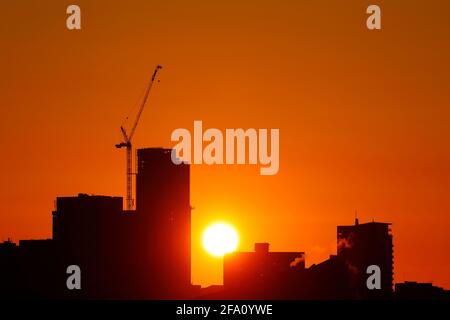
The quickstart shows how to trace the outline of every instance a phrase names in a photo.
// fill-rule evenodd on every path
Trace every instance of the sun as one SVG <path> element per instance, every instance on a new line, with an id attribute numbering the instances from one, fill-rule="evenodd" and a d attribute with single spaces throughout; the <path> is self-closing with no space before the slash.
<path id="1" fill-rule="evenodd" d="M 235 229 L 230 225 L 226 223 L 216 223 L 211 225 L 204 231 L 202 240 L 203 246 L 207 252 L 214 256 L 219 257 L 223 257 L 227 253 L 235 251 L 237 247 L 239 240 L 238 235 Z"/>

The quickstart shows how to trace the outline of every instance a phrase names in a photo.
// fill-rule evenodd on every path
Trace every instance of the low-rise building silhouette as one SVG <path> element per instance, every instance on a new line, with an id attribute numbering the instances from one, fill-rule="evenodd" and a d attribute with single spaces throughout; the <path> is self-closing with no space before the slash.
<path id="1" fill-rule="evenodd" d="M 269 243 L 255 243 L 255 252 L 236 252 L 225 255 L 224 260 L 224 271 L 223 275 L 224 287 L 235 295 L 251 298 L 267 298 L 284 295 L 283 288 L 285 284 L 284 280 L 288 277 L 293 270 L 304 270 L 305 266 L 304 252 L 269 252 Z"/>
<path id="2" fill-rule="evenodd" d="M 238 252 L 227 254 L 224 258 L 224 280 L 223 291 L 212 296 L 213 298 L 234 299 L 313 299 L 321 300 L 328 299 L 348 299 L 352 297 L 349 286 L 349 273 L 345 263 L 335 256 L 319 264 L 305 268 L 305 252 L 270 252 L 268 243 L 255 243 L 255 252 Z"/>
<path id="3" fill-rule="evenodd" d="M 450 291 L 433 285 L 432 283 L 420 283 L 413 281 L 407 281 L 403 283 L 396 283 L 395 288 L 396 298 L 402 300 L 446 300 L 450 299 Z"/>

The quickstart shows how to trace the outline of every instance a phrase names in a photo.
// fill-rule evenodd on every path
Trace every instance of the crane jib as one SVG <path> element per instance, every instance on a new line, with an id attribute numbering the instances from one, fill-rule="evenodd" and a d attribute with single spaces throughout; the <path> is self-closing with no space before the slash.
<path id="1" fill-rule="evenodd" d="M 115 145 L 117 148 L 121 148 L 126 147 L 126 206 L 126 210 L 132 210 L 134 206 L 134 201 L 132 197 L 132 176 L 133 172 L 132 167 L 132 146 L 131 141 L 133 137 L 142 114 L 144 108 L 147 101 L 155 79 L 157 75 L 158 70 L 162 68 L 162 65 L 157 65 L 154 71 L 142 102 L 131 130 L 129 135 L 123 126 L 120 127 L 121 132 L 124 140 L 120 143 Z"/>

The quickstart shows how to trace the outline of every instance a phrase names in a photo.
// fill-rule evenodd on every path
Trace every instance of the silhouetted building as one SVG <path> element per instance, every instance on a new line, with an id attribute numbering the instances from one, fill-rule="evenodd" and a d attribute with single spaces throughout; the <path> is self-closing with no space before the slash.
<path id="1" fill-rule="evenodd" d="M 415 282 L 407 281 L 403 283 L 395 283 L 395 298 L 402 300 L 450 300 L 450 292 L 440 287 L 435 286 L 430 283 L 421 283 Z"/>
<path id="2" fill-rule="evenodd" d="M 121 197 L 80 195 L 72 197 L 57 197 L 53 214 L 53 240 L 21 240 L 18 246 L 10 241 L 0 244 L 0 294 L 11 297 L 87 299 L 141 299 L 192 298 L 192 294 L 201 290 L 191 285 L 190 204 L 190 189 L 189 165 L 185 164 L 178 165 L 172 164 L 170 149 L 138 149 L 137 198 L 137 211 L 123 211 L 123 201 Z M 78 266 L 81 271 L 81 290 L 68 290 L 66 283 L 68 277 L 67 268 L 72 265 Z"/>
<path id="3" fill-rule="evenodd" d="M 255 243 L 255 252 L 236 252 L 224 255 L 224 266 L 223 281 L 225 290 L 235 296 L 239 296 L 242 298 L 275 298 L 284 296 L 284 289 L 285 281 L 291 271 L 305 268 L 304 252 L 269 252 L 269 243 Z"/>
<path id="4" fill-rule="evenodd" d="M 294 282 L 299 289 L 295 295 L 295 299 L 322 300 L 336 300 L 353 299 L 353 292 L 350 283 L 350 273 L 346 263 L 345 263 L 335 255 L 331 255 L 328 260 L 326 260 L 318 264 L 314 264 L 307 268 L 305 274 L 299 274 Z"/>
<path id="5" fill-rule="evenodd" d="M 393 298 L 393 248 L 390 224 L 373 222 L 337 227 L 338 254 L 318 264 L 305 268 L 305 252 L 270 252 L 268 243 L 256 243 L 254 252 L 237 252 L 224 255 L 224 286 L 212 286 L 205 289 L 191 285 L 191 236 L 190 169 L 188 164 L 174 165 L 171 160 L 171 150 L 158 148 L 138 149 L 136 188 L 137 206 L 135 211 L 123 211 L 123 201 L 121 197 L 79 195 L 72 197 L 58 197 L 53 215 L 53 239 L 39 240 L 21 240 L 18 245 L 9 240 L 0 244 L 0 297 L 19 298 L 104 299 L 190 299 L 194 297 L 208 299 L 347 299 Z M 395 297 L 399 299 L 448 299 L 449 292 L 427 283 L 408 282 L 396 285 Z M 369 265 L 377 265 L 381 270 L 381 290 L 369 290 L 365 282 L 369 276 L 366 272 Z M 69 290 L 66 285 L 68 276 L 67 269 L 71 264 L 81 268 L 81 290 Z"/>
<path id="6" fill-rule="evenodd" d="M 135 281 L 129 281 L 127 274 L 130 270 L 133 257 L 130 253 L 132 247 L 136 244 L 132 236 L 134 214 L 125 215 L 122 211 L 123 201 L 121 197 L 99 196 L 90 196 L 83 193 L 75 197 L 60 197 L 56 199 L 56 207 L 53 213 L 53 237 L 57 250 L 59 274 L 63 277 L 59 279 L 57 290 L 68 297 L 95 298 L 121 298 L 134 292 L 135 286 Z M 82 275 L 82 290 L 76 290 L 68 291 L 66 287 L 66 268 L 70 265 L 76 265 L 80 267 Z"/>
<path id="7" fill-rule="evenodd" d="M 357 218 L 354 226 L 337 226 L 337 249 L 338 257 L 346 263 L 349 269 L 351 276 L 351 285 L 356 299 L 381 298 L 385 299 L 391 297 L 393 290 L 393 241 L 389 223 L 370 222 L 360 225 Z M 370 274 L 365 273 L 370 265 L 378 265 L 381 271 L 381 290 L 368 290 L 366 282 Z"/>
<path id="8" fill-rule="evenodd" d="M 143 283 L 147 289 L 151 287 L 153 291 L 150 297 L 161 298 L 178 298 L 187 297 L 191 287 L 191 217 L 190 194 L 190 169 L 188 164 L 174 164 L 171 159 L 171 149 L 151 148 L 147 149 L 139 149 L 137 153 L 137 163 L 138 171 L 136 181 L 136 209 L 138 217 L 137 233 L 140 246 L 139 250 L 141 271 L 150 274 L 147 282 Z"/>
<path id="9" fill-rule="evenodd" d="M 21 280 L 17 276 L 17 271 L 19 268 L 18 246 L 13 242 L 9 238 L 8 240 L 0 244 L 0 298 L 4 298 L 10 296 L 18 296 L 21 288 Z"/>
<path id="10" fill-rule="evenodd" d="M 317 265 L 313 265 L 309 268 L 305 268 L 305 254 L 301 252 L 269 252 L 269 243 L 255 243 L 255 252 L 239 252 L 228 254 L 224 257 L 224 282 L 223 291 L 208 296 L 208 298 L 239 299 L 312 299 L 316 300 L 331 299 L 351 299 L 351 290 L 349 286 L 349 273 L 346 264 L 335 256 Z"/>
<path id="11" fill-rule="evenodd" d="M 26 298 L 50 298 L 55 296 L 55 275 L 56 268 L 54 244 L 51 239 L 45 240 L 19 240 L 19 246 L 9 240 L 0 245 L 0 297 L 5 298 L 15 298 L 19 297 Z"/>
<path id="12" fill-rule="evenodd" d="M 80 194 L 75 197 L 58 197 L 56 200 L 56 208 L 52 215 L 53 221 L 52 225 L 53 239 L 64 245 L 67 250 L 76 251 L 80 251 L 80 247 L 89 247 L 100 241 L 105 237 L 111 237 L 116 228 L 120 227 L 119 223 L 122 213 L 123 201 L 121 197 L 99 196 Z"/>
<path id="13" fill-rule="evenodd" d="M 190 223 L 189 164 L 176 165 L 171 162 L 171 149 L 152 148 L 138 150 L 136 188 L 137 206 L 135 211 L 123 211 L 122 197 L 92 196 L 81 194 L 77 197 L 57 198 L 56 209 L 53 215 L 53 237 L 61 251 L 65 266 L 72 264 L 79 265 L 83 273 L 83 286 L 81 297 L 96 298 L 156 299 L 175 298 L 187 298 L 191 297 Z"/>

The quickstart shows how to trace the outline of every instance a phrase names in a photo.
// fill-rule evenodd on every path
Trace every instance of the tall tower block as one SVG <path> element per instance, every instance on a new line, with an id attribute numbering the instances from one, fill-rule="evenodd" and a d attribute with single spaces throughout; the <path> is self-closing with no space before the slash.
<path id="1" fill-rule="evenodd" d="M 372 222 L 368 223 L 360 223 L 357 218 L 354 226 L 337 226 L 338 257 L 342 259 L 347 265 L 351 274 L 352 282 L 352 286 L 355 293 L 355 298 L 362 299 L 385 299 L 391 297 L 393 290 L 393 239 L 389 223 Z M 369 276 L 366 271 L 370 265 L 375 265 L 379 267 L 381 271 L 381 290 L 369 290 L 367 286 L 366 281 Z"/>
<path id="2" fill-rule="evenodd" d="M 149 272 L 149 281 L 147 288 L 151 291 L 150 298 L 188 298 L 191 285 L 191 217 L 190 194 L 190 168 L 188 164 L 174 164 L 171 159 L 171 149 L 153 148 L 137 150 L 136 204 L 139 243 L 145 249 L 142 253 L 143 264 L 147 269 L 142 272 Z"/>

